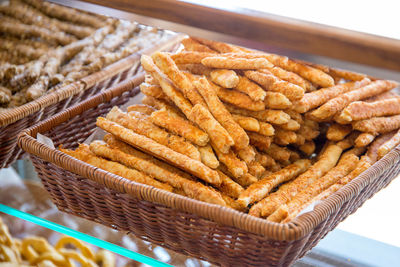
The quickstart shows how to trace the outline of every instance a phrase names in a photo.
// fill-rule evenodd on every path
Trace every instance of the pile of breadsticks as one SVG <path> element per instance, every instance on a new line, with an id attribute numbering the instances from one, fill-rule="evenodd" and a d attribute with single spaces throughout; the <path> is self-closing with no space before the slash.
<path id="1" fill-rule="evenodd" d="M 360 74 L 294 60 L 278 55 L 249 50 L 236 46 L 192 37 L 183 40 L 184 51 L 174 54 L 157 52 L 151 56 L 142 56 L 141 63 L 147 75 L 140 89 L 145 96 L 141 104 L 131 105 L 125 113 L 116 106 L 104 117 L 98 117 L 97 126 L 108 132 L 103 141 L 95 141 L 88 146 L 83 144 L 75 151 L 62 149 L 67 154 L 123 177 L 187 196 L 198 200 L 230 207 L 275 222 L 287 222 L 293 219 L 310 203 L 327 197 L 355 178 L 400 142 L 400 133 L 396 133 L 400 127 L 400 99 L 394 92 L 388 92 L 398 86 L 394 81 L 378 80 Z"/>
<path id="2" fill-rule="evenodd" d="M 86 76 L 143 48 L 156 43 L 163 37 L 163 32 L 127 21 L 114 19 L 87 13 L 40 0 L 10 0 L 8 5 L 0 5 L 0 110 L 16 107 L 38 98 L 49 91 L 53 91 Z"/>
<path id="3" fill-rule="evenodd" d="M 114 254 L 106 250 L 100 250 L 95 252 L 88 246 L 81 241 L 68 236 L 64 236 L 59 239 L 55 246 L 50 245 L 48 241 L 44 238 L 36 236 L 30 236 L 20 239 L 11 236 L 7 226 L 0 218 L 0 266 L 28 266 L 48 267 L 63 266 L 75 266 L 77 262 L 79 266 L 98 267 L 96 266 L 111 267 L 116 266 L 116 258 Z"/>

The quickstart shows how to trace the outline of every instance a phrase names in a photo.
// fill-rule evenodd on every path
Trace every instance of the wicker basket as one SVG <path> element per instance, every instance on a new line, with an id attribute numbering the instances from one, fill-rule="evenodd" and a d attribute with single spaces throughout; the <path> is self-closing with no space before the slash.
<path id="1" fill-rule="evenodd" d="M 180 34 L 165 33 L 170 36 L 164 41 L 157 44 L 116 62 L 109 66 L 78 81 L 64 87 L 52 93 L 50 93 L 24 105 L 5 112 L 0 112 L 0 169 L 8 166 L 23 156 L 22 150 L 17 145 L 17 136 L 19 132 L 71 106 L 82 101 L 99 92 L 106 89 L 115 84 L 138 72 L 140 66 L 139 65 L 140 54 L 145 53 L 151 53 L 157 50 L 174 50 L 184 36 Z"/>
<path id="2" fill-rule="evenodd" d="M 107 113 L 115 105 L 120 105 L 139 92 L 137 86 L 144 77 L 135 77 L 72 108 L 58 114 L 21 133 L 18 140 L 19 145 L 29 153 L 36 169 L 45 187 L 60 210 L 95 221 L 116 229 L 130 232 L 143 239 L 184 254 L 222 265 L 231 266 L 288 266 L 301 257 L 340 222 L 353 212 L 375 193 L 388 184 L 400 171 L 398 163 L 400 156 L 400 149 L 396 148 L 364 173 L 337 192 L 316 206 L 313 211 L 300 216 L 292 222 L 285 224 L 272 223 L 231 209 L 198 201 L 151 187 L 133 182 L 89 165 L 38 142 L 36 138 L 38 132 L 51 138 L 57 146 L 61 144 L 66 148 L 76 148 L 79 142 L 84 141 L 95 129 L 96 118 Z"/>

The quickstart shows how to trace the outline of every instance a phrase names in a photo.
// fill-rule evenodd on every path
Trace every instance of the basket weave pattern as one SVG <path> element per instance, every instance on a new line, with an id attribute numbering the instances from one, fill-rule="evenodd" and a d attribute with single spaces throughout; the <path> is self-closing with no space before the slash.
<path id="1" fill-rule="evenodd" d="M 61 143 L 66 148 L 75 148 L 94 131 L 96 118 L 105 114 L 115 105 L 120 105 L 126 102 L 128 98 L 138 93 L 138 89 L 130 90 L 129 86 L 133 87 L 139 84 L 141 79 L 137 78 L 132 80 L 128 86 L 126 82 L 75 107 L 59 114 L 42 123 L 23 132 L 19 138 L 19 143 L 24 150 L 28 151 L 41 180 L 54 202 L 60 210 L 95 221 L 116 229 L 130 232 L 141 238 L 175 251 L 220 265 L 231 266 L 288 266 L 304 255 L 322 238 L 375 193 L 384 187 L 400 173 L 400 167 L 397 163 L 400 157 L 400 149 L 396 148 L 357 178 L 315 207 L 314 211 L 301 215 L 292 222 L 285 224 L 277 224 L 226 208 L 197 201 L 127 180 L 86 164 L 41 144 L 35 139 L 38 132 L 50 137 L 58 147 Z"/>

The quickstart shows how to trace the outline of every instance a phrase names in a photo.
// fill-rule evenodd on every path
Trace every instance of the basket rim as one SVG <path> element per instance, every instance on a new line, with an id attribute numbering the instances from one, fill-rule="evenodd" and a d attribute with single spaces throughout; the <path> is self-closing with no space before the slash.
<path id="1" fill-rule="evenodd" d="M 49 106 L 59 102 L 65 99 L 89 88 L 96 84 L 108 79 L 113 76 L 127 69 L 140 59 L 142 54 L 150 54 L 157 50 L 161 50 L 174 43 L 178 43 L 185 35 L 180 33 L 176 33 L 164 30 L 165 33 L 168 34 L 168 38 L 149 47 L 138 51 L 107 66 L 100 70 L 82 78 L 70 84 L 64 86 L 55 91 L 40 97 L 23 105 L 1 112 L 0 113 L 0 127 L 3 127 L 13 123 Z"/>
<path id="2" fill-rule="evenodd" d="M 155 188 L 151 186 L 137 183 L 95 167 L 65 154 L 57 149 L 53 149 L 37 141 L 36 137 L 37 133 L 43 133 L 83 112 L 100 104 L 106 102 L 128 90 L 134 89 L 139 91 L 137 87 L 143 80 L 145 74 L 141 73 L 113 87 L 105 92 L 99 94 L 44 121 L 21 132 L 18 137 L 18 144 L 21 148 L 29 153 L 39 157 L 60 167 L 122 193 L 125 193 L 142 200 L 159 203 L 168 207 L 193 214 L 215 222 L 237 228 L 244 231 L 263 236 L 269 239 L 288 242 L 298 240 L 307 235 L 331 214 L 341 208 L 344 203 L 361 192 L 372 181 L 378 178 L 388 168 L 398 162 L 400 155 L 400 146 L 398 146 L 352 181 L 315 206 L 313 211 L 305 213 L 288 223 L 274 223 L 261 218 L 257 218 L 229 208 L 203 202 Z"/>

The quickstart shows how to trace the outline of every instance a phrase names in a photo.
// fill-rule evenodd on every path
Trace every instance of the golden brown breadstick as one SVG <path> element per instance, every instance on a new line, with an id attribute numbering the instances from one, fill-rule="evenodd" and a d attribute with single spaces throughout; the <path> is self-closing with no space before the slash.
<path id="1" fill-rule="evenodd" d="M 150 185 L 168 191 L 172 191 L 172 187 L 167 184 L 159 182 L 148 176 L 134 169 L 128 168 L 121 164 L 111 161 L 106 160 L 102 158 L 96 156 L 90 151 L 88 146 L 84 144 L 80 144 L 79 148 L 75 151 L 60 148 L 60 152 L 61 151 L 69 155 L 87 163 L 94 166 L 125 178 L 133 181 L 141 183 Z"/>
<path id="2" fill-rule="evenodd" d="M 258 132 L 260 129 L 260 124 L 257 119 L 251 117 L 239 115 L 237 114 L 232 114 L 233 119 L 245 130 L 248 131 Z"/>
<path id="3" fill-rule="evenodd" d="M 254 58 L 250 59 L 244 58 L 235 58 L 219 56 L 220 55 L 216 56 L 213 56 L 207 57 L 201 60 L 201 63 L 207 67 L 223 69 L 263 69 L 268 68 L 273 66 L 269 61 L 263 58 Z"/>
<path id="4" fill-rule="evenodd" d="M 237 86 L 239 82 L 239 78 L 237 74 L 232 70 L 222 69 L 218 69 L 210 72 L 210 77 L 212 81 L 216 84 L 225 88 L 233 88 Z"/>
<path id="5" fill-rule="evenodd" d="M 143 104 L 133 104 L 135 105 L 128 106 L 127 109 L 128 112 L 134 111 L 142 113 L 147 115 L 151 115 L 156 109 L 150 106 Z"/>
<path id="6" fill-rule="evenodd" d="M 344 139 L 347 135 L 351 133 L 352 129 L 353 128 L 349 125 L 343 125 L 335 123 L 329 126 L 326 136 L 328 140 L 335 141 L 339 141 Z"/>
<path id="7" fill-rule="evenodd" d="M 386 133 L 379 136 L 374 140 L 368 148 L 366 155 L 370 161 L 368 161 L 372 164 L 375 163 L 378 159 L 378 151 L 381 146 L 392 138 L 396 132 L 395 131 L 391 131 L 393 132 Z"/>
<path id="8" fill-rule="evenodd" d="M 152 156 L 138 150 L 124 142 L 119 140 L 111 134 L 107 133 L 103 138 L 104 142 L 106 142 L 108 146 L 119 150 L 123 152 L 138 158 L 140 158 L 160 167 L 170 172 L 175 173 L 180 176 L 190 180 L 194 179 L 193 178 L 190 174 L 179 169 L 163 161 L 159 160 Z"/>
<path id="9" fill-rule="evenodd" d="M 140 89 L 142 93 L 148 96 L 154 97 L 154 98 L 168 102 L 172 102 L 171 101 L 163 91 L 160 85 L 153 85 L 145 83 L 141 83 L 143 84 L 140 84 Z"/>
<path id="10" fill-rule="evenodd" d="M 313 154 L 315 150 L 316 147 L 314 142 L 312 141 L 306 141 L 305 143 L 299 146 L 300 151 L 301 151 L 307 155 L 309 156 Z"/>
<path id="11" fill-rule="evenodd" d="M 161 144 L 166 146 L 193 159 L 201 161 L 200 154 L 197 149 L 193 145 L 186 141 L 182 138 L 168 133 L 162 129 L 152 123 L 149 117 L 143 114 L 132 112 L 128 113 L 122 112 L 119 108 L 115 106 L 107 115 L 107 119 L 117 123 L 140 134 L 152 139 Z"/>
<path id="12" fill-rule="evenodd" d="M 258 134 L 259 133 L 248 132 L 248 135 L 250 139 L 250 143 L 258 149 L 262 151 L 266 152 L 270 146 L 272 141 L 272 138 Z"/>
<path id="13" fill-rule="evenodd" d="M 235 181 L 240 185 L 245 188 L 253 183 L 258 181 L 258 179 L 252 175 L 248 173 L 245 174 L 237 178 L 232 176 L 230 172 L 224 164 L 220 164 L 219 168 L 218 169 L 229 177 L 233 179 Z"/>
<path id="14" fill-rule="evenodd" d="M 400 98 L 400 95 L 399 95 L 392 91 L 389 91 L 382 93 L 366 99 L 362 101 L 369 103 L 382 100 L 396 98 Z"/>
<path id="15" fill-rule="evenodd" d="M 354 101 L 361 100 L 390 90 L 396 87 L 398 83 L 391 81 L 382 80 L 374 81 L 367 85 L 358 89 L 348 92 L 330 100 L 326 103 L 317 109 L 311 112 L 311 116 L 317 119 L 322 120 L 332 117 L 337 113 L 345 108 L 349 104 Z"/>
<path id="16" fill-rule="evenodd" d="M 270 175 L 265 176 L 257 182 L 249 186 L 245 191 L 241 193 L 237 201 L 241 206 L 246 207 L 250 204 L 261 200 L 274 188 L 280 184 L 291 180 L 307 170 L 310 165 L 310 160 L 299 160 L 294 163 Z"/>
<path id="17" fill-rule="evenodd" d="M 295 131 L 299 130 L 301 126 L 300 125 L 296 120 L 290 119 L 289 122 L 288 122 L 284 124 L 279 125 L 279 127 L 285 130 L 290 131 Z"/>
<path id="18" fill-rule="evenodd" d="M 268 70 L 261 71 L 245 71 L 245 76 L 252 80 L 259 84 L 269 91 L 278 92 L 283 94 L 291 101 L 298 100 L 302 98 L 304 94 L 304 89 L 294 84 L 284 81 L 280 80 L 276 77 L 272 75 Z"/>
<path id="19" fill-rule="evenodd" d="M 205 145 L 207 146 L 199 146 L 198 149 L 200 153 L 201 157 L 201 161 L 207 166 L 213 169 L 215 169 L 219 166 L 219 162 L 214 153 L 210 144 Z"/>
<path id="20" fill-rule="evenodd" d="M 162 73 L 154 63 L 150 56 L 142 55 L 141 60 L 142 67 L 154 77 L 160 85 L 163 91 L 185 115 L 189 119 L 192 107 L 191 103 L 183 96 L 181 92 L 180 92 L 169 82 L 167 77 Z"/>
<path id="21" fill-rule="evenodd" d="M 273 54 L 264 54 L 271 63 L 284 69 L 298 74 L 305 79 L 310 81 L 315 84 L 319 85 L 323 87 L 329 87 L 334 85 L 334 81 L 332 77 L 322 71 L 317 69 L 294 61 L 286 57 Z"/>
<path id="22" fill-rule="evenodd" d="M 362 133 L 355 139 L 354 144 L 355 142 L 355 147 L 363 147 L 367 146 L 374 140 L 377 135 L 378 134 L 368 133 Z"/>
<path id="23" fill-rule="evenodd" d="M 197 91 L 194 88 L 190 80 L 185 74 L 180 71 L 170 56 L 166 53 L 161 52 L 157 52 L 152 55 L 152 57 L 156 65 L 161 71 L 167 75 L 169 79 L 173 82 L 176 87 L 181 90 L 187 99 L 194 105 L 198 104 L 205 105 L 204 101 Z"/>
<path id="24" fill-rule="evenodd" d="M 261 111 L 265 109 L 265 105 L 263 101 L 253 101 L 250 97 L 245 94 L 242 93 L 235 90 L 230 90 L 219 86 L 211 82 L 210 83 L 211 85 L 217 94 L 218 96 L 223 102 L 228 103 L 247 110 L 256 111 Z"/>
<path id="25" fill-rule="evenodd" d="M 203 77 L 194 82 L 196 88 L 204 98 L 207 104 L 209 109 L 213 115 L 223 127 L 227 130 L 229 134 L 232 138 L 234 142 L 234 146 L 240 149 L 248 146 L 249 142 L 249 138 L 244 130 L 236 123 L 231 114 L 222 103 L 213 89 L 206 78 Z"/>
<path id="26" fill-rule="evenodd" d="M 271 144 L 267 150 L 265 152 L 275 160 L 280 161 L 285 161 L 289 160 L 291 154 L 289 150 L 285 147 L 281 147 L 273 143 L 271 143 Z"/>
<path id="27" fill-rule="evenodd" d="M 337 165 L 328 172 L 314 183 L 309 186 L 304 190 L 300 192 L 290 201 L 286 205 L 288 209 L 287 216 L 283 217 L 282 215 L 286 213 L 286 212 L 281 211 L 281 207 L 279 208 L 267 218 L 267 220 L 276 222 L 280 222 L 281 220 L 286 219 L 285 221 L 289 221 L 296 217 L 299 212 L 300 212 L 299 208 L 309 201 L 314 197 L 319 194 L 340 179 L 344 177 L 354 170 L 359 162 L 359 158 L 355 154 L 349 153 L 342 156 Z"/>
<path id="28" fill-rule="evenodd" d="M 302 136 L 306 139 L 304 140 L 310 141 L 316 138 L 320 133 L 318 130 L 316 130 L 309 126 L 303 124 L 297 132 L 297 134 Z"/>
<path id="29" fill-rule="evenodd" d="M 202 59 L 215 55 L 214 53 L 201 52 L 189 51 L 183 51 L 183 52 L 172 54 L 171 57 L 175 62 L 177 64 L 201 64 Z"/>
<path id="30" fill-rule="evenodd" d="M 259 162 L 263 167 L 268 167 L 268 168 L 272 166 L 276 165 L 276 163 L 274 159 L 268 155 L 260 152 L 256 151 L 255 161 Z"/>
<path id="31" fill-rule="evenodd" d="M 210 139 L 221 152 L 226 153 L 228 152 L 230 147 L 234 145 L 234 141 L 227 131 L 221 125 L 204 106 L 198 104 L 193 107 L 189 117 L 191 121 L 195 122 L 202 129 L 208 134 Z"/>
<path id="32" fill-rule="evenodd" d="M 170 163 L 196 176 L 203 180 L 212 184 L 220 184 L 221 180 L 218 173 L 204 165 L 200 161 L 194 160 L 167 147 L 156 142 L 151 139 L 136 133 L 113 122 L 101 117 L 97 118 L 97 126 L 114 135 L 119 139 L 124 141 L 131 145 L 136 147 Z"/>
<path id="33" fill-rule="evenodd" d="M 248 169 L 246 163 L 240 160 L 231 149 L 227 153 L 223 153 L 212 143 L 213 148 L 220 162 L 224 164 L 227 168 L 230 173 L 236 178 L 240 177 L 247 173 Z"/>
<path id="34" fill-rule="evenodd" d="M 184 49 L 190 51 L 202 52 L 213 53 L 217 53 L 217 52 L 202 44 L 190 37 L 188 38 L 186 38 L 181 41 L 182 45 L 186 48 Z"/>
<path id="35" fill-rule="evenodd" d="M 335 166 L 343 150 L 339 146 L 333 145 L 329 145 L 323 153 L 318 161 L 311 166 L 307 171 L 296 178 L 296 179 L 289 183 L 282 185 L 276 192 L 271 194 L 266 198 L 263 201 L 264 204 L 261 211 L 261 215 L 266 217 L 272 214 L 280 205 L 284 204 L 289 201 L 299 192 L 303 190 L 308 186 L 314 182 L 325 174 L 331 169 Z"/>
<path id="36" fill-rule="evenodd" d="M 264 167 L 259 163 L 255 161 L 254 161 L 246 165 L 248 165 L 248 171 L 249 173 L 257 178 L 260 178 L 265 172 L 266 171 Z"/>
<path id="37" fill-rule="evenodd" d="M 292 105 L 291 101 L 283 94 L 282 94 L 278 92 L 273 92 L 268 91 L 266 94 L 264 101 L 266 108 L 277 109 L 286 109 L 291 107 Z"/>
<path id="38" fill-rule="evenodd" d="M 296 133 L 292 131 L 288 131 L 278 127 L 275 129 L 274 142 L 279 145 L 285 146 L 289 144 L 293 144 L 296 143 L 297 139 L 297 135 Z"/>
<path id="39" fill-rule="evenodd" d="M 239 157 L 241 159 L 247 164 L 249 164 L 253 161 L 255 160 L 256 151 L 255 150 L 253 146 L 250 145 L 242 149 L 235 149 L 234 151 Z"/>
<path id="40" fill-rule="evenodd" d="M 206 39 L 195 37 L 191 37 L 191 38 L 200 43 L 211 48 L 212 49 L 219 52 L 220 53 L 240 52 L 241 52 L 241 49 L 229 44 Z"/>
<path id="41" fill-rule="evenodd" d="M 97 155 L 120 163 L 124 165 L 138 170 L 161 181 L 169 184 L 178 189 L 182 189 L 187 196 L 202 201 L 215 204 L 224 205 L 223 201 L 219 196 L 202 184 L 182 177 L 175 173 L 164 169 L 151 162 L 124 152 L 118 149 L 109 146 L 100 141 L 95 141 L 90 144 L 90 150 Z"/>
<path id="42" fill-rule="evenodd" d="M 242 76 L 238 76 L 239 80 L 237 84 L 234 88 L 239 91 L 248 95 L 252 100 L 257 101 L 261 101 L 265 99 L 266 93 L 262 88 L 255 83 L 251 81 L 246 77 Z"/>
<path id="43" fill-rule="evenodd" d="M 379 148 L 377 152 L 378 154 L 378 159 L 380 159 L 383 157 L 394 148 L 398 145 L 400 144 L 400 131 L 398 131 L 391 139 L 387 141 L 381 146 Z"/>
<path id="44" fill-rule="evenodd" d="M 351 103 L 341 112 L 339 116 L 341 120 L 348 122 L 361 120 L 368 119 L 374 117 L 388 116 L 400 114 L 400 98 L 394 98 L 390 99 L 386 99 L 370 103 L 358 101 Z"/>
<path id="45" fill-rule="evenodd" d="M 304 119 L 302 115 L 302 114 L 299 113 L 291 109 L 286 109 L 285 111 L 290 117 L 292 119 L 299 123 L 300 125 L 304 123 Z"/>
<path id="46" fill-rule="evenodd" d="M 304 113 L 321 105 L 327 102 L 327 101 L 347 92 L 358 89 L 370 83 L 370 80 L 367 78 L 359 82 L 349 82 L 318 90 L 305 94 L 302 99 L 296 102 L 294 106 L 294 110 L 300 113 Z"/>
<path id="47" fill-rule="evenodd" d="M 354 130 L 358 130 L 362 132 L 375 133 L 386 133 L 397 129 L 400 128 L 400 115 L 394 115 L 396 116 L 384 117 L 377 117 L 369 119 L 354 122 L 353 124 L 353 128 Z"/>
<path id="48" fill-rule="evenodd" d="M 218 170 L 218 173 L 221 178 L 221 185 L 217 187 L 222 193 L 227 195 L 231 197 L 236 199 L 244 190 L 243 187 L 234 181 L 229 177 L 221 171 Z"/>
<path id="49" fill-rule="evenodd" d="M 265 136 L 273 136 L 275 134 L 275 130 L 273 126 L 271 124 L 264 122 L 259 122 L 260 126 L 258 133 Z"/>
<path id="50" fill-rule="evenodd" d="M 213 69 L 207 67 L 201 64 L 177 64 L 178 68 L 183 71 L 184 71 L 197 75 L 204 75 L 209 76 L 211 72 Z"/>
<path id="51" fill-rule="evenodd" d="M 162 127 L 175 134 L 183 137 L 195 144 L 199 146 L 204 146 L 208 143 L 209 139 L 208 135 L 203 131 L 189 122 L 185 119 L 181 117 L 171 115 L 166 109 L 162 109 L 152 113 L 150 117 L 152 122 L 156 125 Z"/>
<path id="52" fill-rule="evenodd" d="M 225 104 L 229 112 L 233 114 L 237 114 L 250 117 L 253 117 L 263 122 L 267 122 L 279 125 L 282 124 L 289 122 L 290 118 L 288 114 L 283 111 L 279 110 L 273 110 L 267 109 L 260 111 L 253 111 L 245 109 L 239 108 L 229 104 Z"/>
<path id="53" fill-rule="evenodd" d="M 314 91 L 316 89 L 315 88 L 312 84 L 312 83 L 293 72 L 287 71 L 279 67 L 274 66 L 276 67 L 270 68 L 268 69 L 273 75 L 283 80 L 299 86 L 303 88 L 306 92 Z"/>

